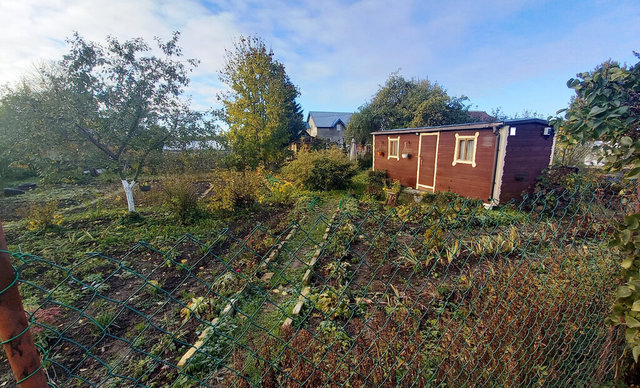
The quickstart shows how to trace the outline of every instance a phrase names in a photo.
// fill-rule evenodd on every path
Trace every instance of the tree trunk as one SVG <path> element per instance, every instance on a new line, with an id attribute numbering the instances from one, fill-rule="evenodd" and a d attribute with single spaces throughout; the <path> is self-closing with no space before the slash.
<path id="1" fill-rule="evenodd" d="M 133 194 L 132 190 L 136 183 L 137 182 L 133 181 L 130 182 L 125 179 L 121 180 L 123 186 L 127 202 L 129 212 L 135 212 L 135 206 L 134 201 Z"/>

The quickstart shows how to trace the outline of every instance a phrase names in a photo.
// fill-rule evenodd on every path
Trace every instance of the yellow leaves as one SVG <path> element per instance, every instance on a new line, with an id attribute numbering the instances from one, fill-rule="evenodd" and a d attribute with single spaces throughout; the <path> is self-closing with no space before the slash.
<path id="1" fill-rule="evenodd" d="M 201 297 L 193 297 L 184 309 L 183 307 L 180 312 L 180 316 L 183 317 L 182 325 L 186 323 L 192 315 L 197 317 L 201 317 L 207 319 L 212 315 L 213 311 L 214 300 L 210 298 Z"/>
<path id="2" fill-rule="evenodd" d="M 44 230 L 52 226 L 58 226 L 62 224 L 63 220 L 63 216 L 56 213 L 59 202 L 55 201 L 50 201 L 43 205 L 35 205 L 30 207 L 27 213 L 28 220 L 27 229 L 31 231 L 38 230 Z"/>
<path id="3" fill-rule="evenodd" d="M 247 170 L 241 172 L 222 169 L 218 169 L 214 175 L 211 184 L 213 188 L 210 193 L 207 199 L 207 207 L 212 210 L 221 210 L 232 211 L 237 208 L 250 205 L 260 200 L 260 197 L 266 189 L 266 180 L 260 170 L 256 171 Z"/>
<path id="4" fill-rule="evenodd" d="M 296 189 L 292 183 L 288 181 L 284 180 L 276 180 L 274 177 L 269 183 L 268 189 L 269 191 L 268 193 L 270 198 L 273 202 L 280 203 L 285 203 L 291 201 L 295 193 Z M 266 199 L 266 195 L 261 197 L 261 202 Z"/>
<path id="5" fill-rule="evenodd" d="M 229 92 L 220 95 L 223 108 L 223 116 L 229 127 L 226 137 L 238 159 L 239 164 L 257 167 L 261 162 L 270 164 L 284 159 L 283 145 L 287 144 L 289 137 L 289 127 L 301 122 L 302 116 L 301 111 L 295 100 L 299 93 L 287 76 L 283 65 L 278 62 L 259 38 L 249 38 L 236 43 L 234 49 L 227 52 L 226 63 L 222 71 L 221 79 L 229 88 Z"/>

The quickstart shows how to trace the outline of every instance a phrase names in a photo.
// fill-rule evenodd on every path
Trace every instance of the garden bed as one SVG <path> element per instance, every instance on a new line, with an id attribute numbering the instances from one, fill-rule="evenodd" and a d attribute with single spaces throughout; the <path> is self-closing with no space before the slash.
<path id="1" fill-rule="evenodd" d="M 37 315 L 36 339 L 48 352 L 47 372 L 60 384 L 131 385 L 161 385 L 171 381 L 175 386 L 226 385 L 295 386 L 337 384 L 388 386 L 489 384 L 528 385 L 587 381 L 598 367 L 598 355 L 605 343 L 603 319 L 608 312 L 616 262 L 606 243 L 613 229 L 609 222 L 619 214 L 614 201 L 585 202 L 550 212 L 538 203 L 487 210 L 477 202 L 444 195 L 424 198 L 423 202 L 387 208 L 376 201 L 341 194 L 308 200 L 293 208 L 282 205 L 263 206 L 225 219 L 199 221 L 188 227 L 167 224 L 169 216 L 149 215 L 141 223 L 119 224 L 105 217 L 79 218 L 65 221 L 93 236 L 73 243 L 71 231 L 23 234 L 24 247 L 38 249 L 37 237 L 45 237 L 47 244 L 60 247 L 50 262 L 24 256 L 21 274 L 34 282 L 21 284 L 26 306 Z M 64 257 L 73 248 L 105 247 L 104 255 Z M 125 249 L 142 236 L 153 236 L 154 240 Z M 176 242 L 177 232 L 190 230 L 196 232 Z M 577 372 L 567 365 L 582 365 Z"/>

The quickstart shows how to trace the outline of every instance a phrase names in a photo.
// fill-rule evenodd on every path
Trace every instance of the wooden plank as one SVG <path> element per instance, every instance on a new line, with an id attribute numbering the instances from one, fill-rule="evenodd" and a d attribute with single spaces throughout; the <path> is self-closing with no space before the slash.
<path id="1" fill-rule="evenodd" d="M 302 292 L 298 299 L 297 303 L 292 311 L 292 316 L 297 316 L 300 312 L 305 300 L 311 289 L 308 285 L 312 272 L 313 267 L 319 258 L 323 250 L 323 247 L 318 247 L 309 263 L 307 263 L 308 268 L 302 278 L 302 283 L 305 287 Z M 324 245 L 328 237 L 331 228 L 338 214 L 338 210 L 336 210 L 332 216 L 325 230 L 321 244 Z M 284 322 L 282 326 L 284 328 L 289 326 L 292 324 L 292 320 L 289 316 Z"/>
<path id="2" fill-rule="evenodd" d="M 178 368 L 183 368 L 191 357 L 195 354 L 197 350 L 201 348 L 204 344 L 211 331 L 217 326 L 220 318 L 230 313 L 233 307 L 239 298 L 239 297 L 244 290 L 244 286 L 243 289 L 235 294 L 230 301 L 230 303 L 224 308 L 219 317 L 217 317 L 210 322 L 210 326 L 207 326 L 200 335 L 197 340 L 187 352 L 182 356 L 177 365 Z"/>

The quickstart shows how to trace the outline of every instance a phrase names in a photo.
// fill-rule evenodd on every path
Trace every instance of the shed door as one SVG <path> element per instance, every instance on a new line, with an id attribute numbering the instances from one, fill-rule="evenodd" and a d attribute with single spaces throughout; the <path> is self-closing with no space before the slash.
<path id="1" fill-rule="evenodd" d="M 437 158 L 439 139 L 439 133 L 424 133 L 420 135 L 418 162 L 417 179 L 417 188 L 429 189 L 435 192 L 435 187 L 437 164 Z"/>

